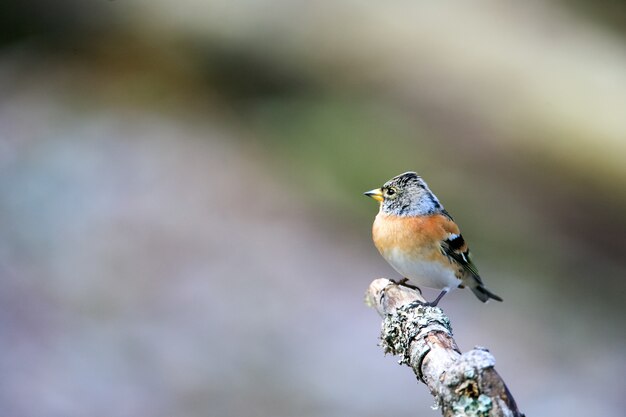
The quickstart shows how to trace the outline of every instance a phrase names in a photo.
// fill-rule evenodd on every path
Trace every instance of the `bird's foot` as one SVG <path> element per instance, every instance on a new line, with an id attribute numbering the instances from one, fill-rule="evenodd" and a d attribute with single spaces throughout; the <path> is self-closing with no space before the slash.
<path id="1" fill-rule="evenodd" d="M 391 279 L 390 280 L 390 281 L 399 286 L 404 286 L 411 289 L 418 291 L 421 295 L 422 294 L 422 290 L 417 286 L 412 284 L 408 284 L 409 279 L 405 277 L 406 278 L 403 278 L 398 281 Z"/>
<path id="2" fill-rule="evenodd" d="M 437 306 L 439 302 L 443 297 L 445 295 L 446 295 L 449 290 L 448 289 L 444 289 L 437 297 L 436 299 L 431 302 L 425 302 L 421 304 L 424 306 L 437 307 Z"/>

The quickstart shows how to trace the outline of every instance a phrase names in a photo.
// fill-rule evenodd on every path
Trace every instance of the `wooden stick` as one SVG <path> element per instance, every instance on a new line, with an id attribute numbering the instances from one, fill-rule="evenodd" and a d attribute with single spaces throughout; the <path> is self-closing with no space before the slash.
<path id="1" fill-rule="evenodd" d="M 486 348 L 477 347 L 465 353 L 461 354 L 452 336 L 450 321 L 440 308 L 421 305 L 424 300 L 419 292 L 405 286 L 398 285 L 387 279 L 381 278 L 371 282 L 366 295 L 366 303 L 377 310 L 383 319 L 381 339 L 385 352 L 401 356 L 400 363 L 411 367 L 419 380 L 425 383 L 434 397 L 444 417 L 458 417 L 462 416 L 475 417 L 523 417 L 506 385 L 494 368 L 495 359 Z"/>

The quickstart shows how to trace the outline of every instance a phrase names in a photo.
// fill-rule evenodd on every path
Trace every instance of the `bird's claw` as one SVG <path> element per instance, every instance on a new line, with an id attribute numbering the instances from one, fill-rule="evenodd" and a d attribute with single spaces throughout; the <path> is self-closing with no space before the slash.
<path id="1" fill-rule="evenodd" d="M 417 291 L 421 294 L 422 294 L 422 290 L 417 286 L 412 284 L 408 284 L 409 279 L 405 277 L 398 281 L 391 279 L 389 280 L 394 284 L 399 286 L 403 286 Z"/>

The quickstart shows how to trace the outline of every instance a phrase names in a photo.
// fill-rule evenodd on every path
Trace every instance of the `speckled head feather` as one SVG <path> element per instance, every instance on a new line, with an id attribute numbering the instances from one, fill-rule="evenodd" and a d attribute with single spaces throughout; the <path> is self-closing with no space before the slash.
<path id="1" fill-rule="evenodd" d="M 385 183 L 381 188 L 383 200 L 381 203 L 381 211 L 386 214 L 401 216 L 416 216 L 440 213 L 444 212 L 444 208 L 436 197 L 431 191 L 423 179 L 414 172 L 406 172 L 395 177 Z"/>

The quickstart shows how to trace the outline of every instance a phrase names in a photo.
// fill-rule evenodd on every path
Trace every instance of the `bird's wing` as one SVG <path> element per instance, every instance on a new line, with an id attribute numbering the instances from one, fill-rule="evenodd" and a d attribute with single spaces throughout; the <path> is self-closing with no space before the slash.
<path id="1" fill-rule="evenodd" d="M 462 280 L 463 285 L 467 285 L 472 291 L 481 301 L 485 302 L 491 299 L 502 301 L 502 298 L 491 292 L 485 287 L 476 267 L 472 261 L 469 249 L 467 244 L 463 238 L 456 223 L 447 214 L 447 222 L 443 222 L 443 226 L 445 234 L 440 244 L 442 252 L 451 262 L 455 262 L 462 267 L 462 275 L 458 277 Z"/>
<path id="2" fill-rule="evenodd" d="M 468 246 L 460 232 L 459 228 L 450 215 L 446 212 L 444 215 L 447 221 L 443 223 L 443 227 L 446 233 L 446 235 L 441 242 L 441 250 L 450 260 L 455 262 L 462 266 L 464 271 L 465 271 L 475 278 L 479 284 L 483 284 L 479 275 L 478 270 L 472 261 Z"/>
<path id="3" fill-rule="evenodd" d="M 466 271 L 476 278 L 479 283 L 482 283 L 477 269 L 472 261 L 469 249 L 461 234 L 457 234 L 451 233 L 441 244 L 442 251 L 447 257 L 461 265 L 465 271 Z"/>

